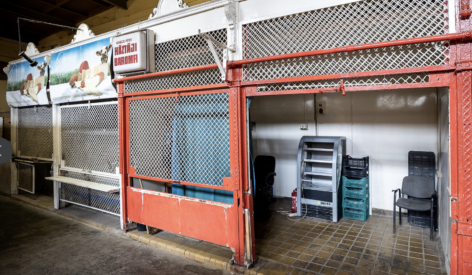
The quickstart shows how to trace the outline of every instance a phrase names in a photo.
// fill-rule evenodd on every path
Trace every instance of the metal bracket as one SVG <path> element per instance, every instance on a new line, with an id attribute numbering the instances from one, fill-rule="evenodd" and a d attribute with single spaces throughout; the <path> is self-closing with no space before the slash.
<path id="1" fill-rule="evenodd" d="M 222 79 L 225 81 L 226 79 L 227 62 L 228 56 L 228 50 L 232 52 L 236 52 L 235 51 L 234 47 L 229 47 L 226 45 L 218 41 L 210 35 L 206 33 L 202 33 L 200 29 L 198 31 L 199 36 L 203 38 L 207 43 L 212 54 L 220 71 Z M 220 62 L 220 60 L 216 51 L 215 46 L 219 48 L 223 49 L 223 62 Z"/>

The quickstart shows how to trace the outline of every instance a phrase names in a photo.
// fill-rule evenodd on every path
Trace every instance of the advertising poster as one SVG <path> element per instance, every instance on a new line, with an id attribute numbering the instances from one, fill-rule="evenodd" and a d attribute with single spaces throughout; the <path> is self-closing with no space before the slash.
<path id="1" fill-rule="evenodd" d="M 10 65 L 10 68 L 8 72 L 7 89 L 7 103 L 12 107 L 43 105 L 48 105 L 49 101 L 47 93 L 48 67 L 44 57 L 40 57 L 31 59 L 38 62 L 37 66 L 31 67 L 29 62 L 26 61 Z"/>
<path id="2" fill-rule="evenodd" d="M 112 49 L 110 42 L 110 38 L 104 38 L 104 39 L 54 53 L 51 58 L 50 71 L 50 88 L 51 100 L 55 103 L 74 101 L 93 100 L 114 97 L 118 95 L 112 83 L 110 69 Z"/>

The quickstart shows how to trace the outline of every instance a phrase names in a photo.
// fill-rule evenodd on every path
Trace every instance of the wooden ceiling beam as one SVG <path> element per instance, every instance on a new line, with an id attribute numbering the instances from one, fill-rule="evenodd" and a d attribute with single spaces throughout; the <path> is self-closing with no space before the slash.
<path id="1" fill-rule="evenodd" d="M 64 20 L 60 18 L 53 16 L 40 12 L 30 9 L 26 8 L 22 6 L 7 2 L 5 2 L 0 5 L 0 10 L 6 12 L 14 14 L 19 16 L 22 17 L 30 18 L 47 22 L 59 24 L 68 26 L 75 27 L 74 23 L 70 21 Z"/>
<path id="2" fill-rule="evenodd" d="M 93 3 L 97 5 L 101 5 L 99 6 L 110 8 L 110 5 L 109 4 L 105 2 L 100 0 L 97 1 L 93 0 L 83 0 L 89 2 L 89 3 Z"/>
<path id="3" fill-rule="evenodd" d="M 88 17 L 91 17 L 95 15 L 105 11 L 111 8 L 109 7 L 105 7 L 101 6 L 97 8 L 93 10 L 92 10 L 88 13 Z"/>
<path id="4" fill-rule="evenodd" d="M 18 34 L 17 30 L 13 29 L 14 30 L 7 30 L 6 28 L 2 28 L 1 30 L 0 28 L 0 37 L 7 38 L 15 41 L 19 41 Z M 32 42 L 36 44 L 37 45 L 39 40 L 39 36 L 34 35 L 36 34 L 25 33 L 23 34 L 22 32 L 22 42 L 29 43 L 27 42 Z"/>
<path id="5" fill-rule="evenodd" d="M 56 0 L 55 3 L 56 4 L 53 4 L 43 0 L 39 0 L 39 1 L 48 5 L 50 6 L 45 8 L 44 7 L 43 12 L 46 13 L 60 7 L 62 5 L 70 1 L 71 0 Z"/>
<path id="6" fill-rule="evenodd" d="M 84 18 L 88 18 L 88 15 L 66 8 L 62 7 L 62 5 L 70 1 L 71 0 L 60 0 L 55 3 L 57 4 L 52 4 L 43 0 L 37 0 L 39 1 L 48 5 L 50 5 L 49 6 L 43 9 L 43 13 L 47 13 L 55 9 L 58 9 L 63 10 L 67 12 L 73 13 L 80 16 Z"/>
<path id="7" fill-rule="evenodd" d="M 103 0 L 106 2 L 116 6 L 122 9 L 126 10 L 128 9 L 127 4 L 127 0 Z"/>

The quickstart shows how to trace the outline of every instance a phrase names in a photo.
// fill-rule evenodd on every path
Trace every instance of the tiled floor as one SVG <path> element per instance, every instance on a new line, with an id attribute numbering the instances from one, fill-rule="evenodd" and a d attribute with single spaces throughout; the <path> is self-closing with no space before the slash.
<path id="1" fill-rule="evenodd" d="M 287 216 L 276 211 L 290 210 L 290 200 L 279 199 L 272 204 L 273 216 L 267 221 L 263 223 L 256 223 L 256 252 L 258 256 L 269 261 L 259 272 L 267 272 L 277 274 L 303 274 L 308 273 L 333 274 L 446 274 L 440 243 L 436 235 L 433 241 L 429 241 L 429 228 L 424 229 L 410 226 L 404 217 L 402 226 L 397 230 L 397 234 L 393 234 L 392 223 L 392 217 L 372 215 L 366 222 L 347 219 L 342 219 L 336 223 L 311 218 L 289 220 Z"/>

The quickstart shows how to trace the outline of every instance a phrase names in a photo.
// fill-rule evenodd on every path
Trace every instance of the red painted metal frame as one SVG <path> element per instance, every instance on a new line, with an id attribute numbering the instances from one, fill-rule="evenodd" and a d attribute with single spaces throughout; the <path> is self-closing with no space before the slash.
<path id="1" fill-rule="evenodd" d="M 472 104 L 471 42 L 471 20 L 456 17 L 458 29 L 461 33 L 409 39 L 282 55 L 228 62 L 228 83 L 164 90 L 150 91 L 126 94 L 124 90 L 124 81 L 217 68 L 216 64 L 136 76 L 114 80 L 119 86 L 119 96 L 120 170 L 122 174 L 123 190 L 123 218 L 126 225 L 128 219 L 185 235 L 232 247 L 235 251 L 234 261 L 241 265 L 255 260 L 255 245 L 253 211 L 253 204 L 248 175 L 246 128 L 246 97 L 272 95 L 310 93 L 339 92 L 334 89 L 309 89 L 289 91 L 257 92 L 257 85 L 264 84 L 351 78 L 416 73 L 429 73 L 431 82 L 389 85 L 379 85 L 355 87 L 345 87 L 345 91 L 351 92 L 356 91 L 435 87 L 450 87 L 450 126 L 451 196 L 459 198 L 451 204 L 452 217 L 458 221 L 453 222 L 451 228 L 451 274 L 472 274 L 471 266 L 472 236 L 472 195 L 470 191 L 472 184 L 471 166 L 472 150 L 471 114 Z M 179 196 L 169 196 L 128 186 L 130 177 L 148 178 L 135 175 L 129 164 L 129 115 L 126 110 L 130 100 L 137 100 L 162 96 L 174 96 L 217 92 L 209 89 L 226 89 L 230 93 L 231 179 L 224 179 L 224 190 L 233 190 L 234 205 L 202 202 Z M 329 75 L 243 81 L 242 76 L 242 66 L 247 64 L 318 55 L 439 41 L 451 41 L 451 57 L 449 64 L 461 64 L 463 69 L 456 70 L 456 66 L 449 65 Z M 245 247 L 245 224 L 244 209 L 249 209 L 250 215 L 251 247 Z M 470 0 L 456 0 L 456 7 L 470 6 Z M 213 236 L 215 230 L 211 228 L 215 223 L 220 226 L 218 232 L 230 232 Z M 209 187 L 201 184 L 179 182 L 180 184 Z M 155 180 L 174 182 L 168 180 L 149 178 Z M 248 253 L 252 254 L 252 258 L 245 258 Z"/>
<path id="2" fill-rule="evenodd" d="M 120 163 L 120 170 L 122 174 L 122 192 L 124 204 L 123 209 L 123 216 L 125 225 L 130 221 L 141 223 L 172 232 L 230 247 L 236 252 L 234 258 L 237 263 L 244 263 L 244 247 L 240 247 L 241 232 L 239 226 L 242 217 L 240 209 L 241 194 L 239 188 L 239 162 L 240 158 L 238 149 L 239 143 L 238 119 L 239 115 L 238 108 L 239 101 L 237 89 L 213 90 L 209 91 L 177 92 L 156 93 L 151 95 L 132 97 L 124 93 L 124 81 L 119 82 L 119 101 Z M 222 178 L 223 186 L 217 186 L 149 177 L 135 174 L 135 169 L 130 164 L 130 136 L 129 103 L 133 101 L 167 97 L 176 97 L 176 101 L 180 97 L 216 93 L 229 93 L 230 147 L 230 162 L 231 178 Z M 196 186 L 216 189 L 233 191 L 233 204 L 229 204 L 207 201 L 131 187 L 130 182 L 133 177 L 192 186 Z"/>
<path id="3" fill-rule="evenodd" d="M 466 31 L 460 33 L 447 34 L 434 36 L 405 39 L 392 41 L 388 41 L 368 44 L 356 45 L 319 50 L 295 53 L 248 59 L 236 61 L 228 61 L 228 67 L 236 67 L 249 64 L 295 58 L 305 57 L 329 54 L 338 53 L 350 52 L 354 51 L 365 50 L 388 47 L 406 45 L 435 42 L 450 40 L 450 41 L 463 40 L 467 40 L 472 38 L 472 32 Z"/>
<path id="4" fill-rule="evenodd" d="M 132 76 L 124 78 L 115 79 L 114 82 L 117 83 L 121 83 L 121 82 L 133 80 L 146 78 L 153 77 L 169 75 L 189 72 L 203 70 L 214 69 L 218 68 L 217 64 L 212 64 L 208 65 L 201 66 L 186 68 L 159 72 L 151 73 L 143 75 Z"/>
<path id="5" fill-rule="evenodd" d="M 454 198 L 451 204 L 451 218 L 454 219 L 451 225 L 451 245 L 450 274 L 472 274 L 472 155 L 472 61 L 472 44 L 470 43 L 457 43 L 457 53 L 456 62 L 457 66 L 454 81 L 451 81 L 450 92 L 450 142 L 451 180 L 450 184 L 451 197 Z M 472 21 L 470 17 L 471 12 L 470 8 L 471 0 L 456 0 L 456 11 L 459 11 L 459 16 L 455 17 L 456 23 L 456 30 L 463 32 L 468 32 L 472 30 Z"/>

